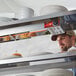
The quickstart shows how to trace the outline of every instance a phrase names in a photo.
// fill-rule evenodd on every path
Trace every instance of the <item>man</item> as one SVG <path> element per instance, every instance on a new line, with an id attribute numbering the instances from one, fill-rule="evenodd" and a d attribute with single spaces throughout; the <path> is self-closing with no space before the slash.
<path id="1" fill-rule="evenodd" d="M 76 51 L 75 43 L 76 41 L 76 37 L 74 31 L 70 30 L 71 31 L 66 31 L 64 34 L 54 35 L 50 38 L 54 41 L 56 41 L 57 40 L 61 49 L 61 52 L 74 51 Z M 73 76 L 76 76 L 76 68 L 71 69 L 73 70 Z M 69 60 L 75 60 L 76 58 L 74 57 L 70 59 L 70 57 Z M 68 58 L 66 59 L 67 61 L 68 59 Z"/>
<path id="2" fill-rule="evenodd" d="M 54 35 L 50 38 L 54 41 L 56 41 L 57 40 L 61 49 L 61 52 L 65 52 L 69 50 L 68 49 L 72 48 L 70 47 L 75 47 L 75 43 L 76 39 L 74 31 L 66 31 L 64 34 Z"/>

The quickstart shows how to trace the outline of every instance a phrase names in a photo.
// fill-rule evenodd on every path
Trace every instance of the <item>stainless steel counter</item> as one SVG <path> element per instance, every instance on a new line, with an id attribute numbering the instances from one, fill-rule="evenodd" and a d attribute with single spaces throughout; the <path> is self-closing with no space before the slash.
<path id="1" fill-rule="evenodd" d="M 65 69 L 76 67 L 76 63 L 75 59 L 69 61 L 68 59 L 66 62 L 65 58 L 69 58 L 69 59 L 73 57 L 74 59 L 76 57 L 76 53 L 74 50 L 73 52 L 59 53 L 54 54 L 50 54 L 35 56 L 22 58 L 10 59 L 0 60 L 0 75 L 16 74 L 22 73 L 33 72 L 37 72 L 42 71 L 46 69 L 59 68 L 67 68 Z"/>

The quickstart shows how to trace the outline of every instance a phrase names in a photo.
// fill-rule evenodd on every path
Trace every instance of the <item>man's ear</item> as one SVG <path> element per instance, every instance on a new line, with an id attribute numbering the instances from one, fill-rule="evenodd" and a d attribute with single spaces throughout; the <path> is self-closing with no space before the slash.
<path id="1" fill-rule="evenodd" d="M 75 46 L 76 36 L 74 34 L 71 38 L 72 42 L 72 46 Z"/>

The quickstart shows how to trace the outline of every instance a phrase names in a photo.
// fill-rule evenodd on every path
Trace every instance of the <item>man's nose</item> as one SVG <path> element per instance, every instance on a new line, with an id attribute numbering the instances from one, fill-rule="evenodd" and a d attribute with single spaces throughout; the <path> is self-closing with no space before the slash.
<path id="1" fill-rule="evenodd" d="M 62 46 L 62 38 L 60 37 L 58 37 L 57 40 L 60 46 L 61 44 Z"/>
<path id="2" fill-rule="evenodd" d="M 60 40 L 58 40 L 60 46 L 61 44 L 62 46 L 62 41 Z"/>

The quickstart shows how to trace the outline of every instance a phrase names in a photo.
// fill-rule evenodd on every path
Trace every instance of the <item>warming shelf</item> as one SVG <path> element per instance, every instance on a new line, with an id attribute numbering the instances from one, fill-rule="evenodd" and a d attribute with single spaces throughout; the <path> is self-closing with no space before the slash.
<path id="1" fill-rule="evenodd" d="M 0 75 L 16 74 L 22 73 L 33 72 L 37 72 L 42 71 L 47 69 L 58 68 L 65 68 L 66 69 L 76 67 L 76 61 L 72 58 L 75 58 L 76 56 L 76 52 L 74 51 L 70 52 L 62 53 L 51 54 L 48 54 L 44 55 L 34 56 L 22 58 L 10 59 L 0 60 Z M 71 58 L 70 62 L 69 60 L 67 61 L 66 62 L 65 58 L 69 58 L 70 59 Z"/>

